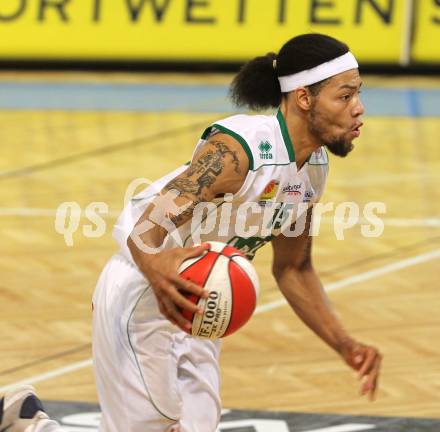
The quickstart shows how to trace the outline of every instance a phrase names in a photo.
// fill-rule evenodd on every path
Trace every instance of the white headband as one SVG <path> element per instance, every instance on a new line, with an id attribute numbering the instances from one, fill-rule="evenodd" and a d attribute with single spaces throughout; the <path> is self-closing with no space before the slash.
<path id="1" fill-rule="evenodd" d="M 343 55 L 310 69 L 306 70 L 290 75 L 279 77 L 280 86 L 283 93 L 292 91 L 300 87 L 307 86 L 318 82 L 343 72 L 353 69 L 358 68 L 358 64 L 354 56 L 351 52 L 348 52 Z"/>

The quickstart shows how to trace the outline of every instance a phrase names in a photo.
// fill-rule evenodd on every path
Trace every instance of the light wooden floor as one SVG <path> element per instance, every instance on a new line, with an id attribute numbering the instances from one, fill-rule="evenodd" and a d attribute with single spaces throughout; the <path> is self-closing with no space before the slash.
<path id="1" fill-rule="evenodd" d="M 321 233 L 315 242 L 315 263 L 325 284 L 336 283 L 396 263 L 407 267 L 376 275 L 368 280 L 352 283 L 329 293 L 347 328 L 358 338 L 379 346 L 385 355 L 380 394 L 375 404 L 357 396 L 358 383 L 353 375 L 333 353 L 304 327 L 286 306 L 260 313 L 239 333 L 225 340 L 222 361 L 224 406 L 230 408 L 277 409 L 292 411 L 440 417 L 440 334 L 439 259 L 430 259 L 429 253 L 440 250 L 440 152 L 439 148 L 440 122 L 438 118 L 367 118 L 363 133 L 350 157 L 343 160 L 332 158 L 329 182 L 323 201 L 355 201 L 361 204 L 371 201 L 385 201 L 387 208 L 385 232 L 378 238 L 362 238 L 359 225 L 346 232 L 346 240 L 337 241 L 330 223 L 323 224 Z M 99 271 L 116 248 L 110 236 L 114 215 L 122 208 L 125 189 L 134 177 L 156 178 L 188 159 L 192 148 L 204 126 L 220 116 L 214 114 L 170 113 L 0 111 L 0 216 L 2 239 L 0 246 L 0 387 L 90 359 L 90 299 Z M 83 208 L 92 201 L 107 202 L 111 213 L 106 217 L 107 229 L 102 238 L 87 238 L 80 232 L 87 220 L 82 217 L 80 228 L 74 236 L 74 246 L 69 248 L 54 228 L 54 210 L 63 201 L 76 201 Z M 87 366 L 51 378 L 47 376 L 35 385 L 44 399 L 97 401 L 91 368 Z M 265 247 L 254 261 L 262 280 L 263 290 L 259 305 L 264 305 L 279 299 L 280 295 L 270 274 L 271 247 Z M 426 261 L 411 266 L 408 258 L 424 255 Z M 173 132 L 160 140 L 158 133 L 165 126 Z M 123 144 L 117 151 L 106 151 L 110 145 Z"/>

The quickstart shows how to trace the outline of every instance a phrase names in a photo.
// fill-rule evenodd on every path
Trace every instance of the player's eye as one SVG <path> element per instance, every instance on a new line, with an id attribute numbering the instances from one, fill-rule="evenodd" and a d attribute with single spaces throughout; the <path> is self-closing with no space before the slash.
<path id="1" fill-rule="evenodd" d="M 341 95 L 341 99 L 344 101 L 348 101 L 350 99 L 351 95 L 350 94 L 346 94 L 342 96 Z"/>

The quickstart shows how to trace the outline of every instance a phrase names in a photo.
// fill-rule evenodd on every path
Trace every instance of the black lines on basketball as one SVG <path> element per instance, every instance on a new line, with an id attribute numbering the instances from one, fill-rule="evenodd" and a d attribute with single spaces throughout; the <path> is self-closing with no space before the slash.
<path id="1" fill-rule="evenodd" d="M 216 252 L 209 250 L 200 258 L 196 259 L 186 268 L 181 272 L 180 276 L 185 279 L 189 280 L 198 285 L 204 288 L 207 281 L 214 267 L 217 260 L 220 255 Z M 194 294 L 186 293 L 184 294 L 188 299 L 195 304 L 199 303 L 200 297 Z M 187 311 L 183 311 L 183 316 L 191 322 L 193 322 L 194 317 L 195 313 Z M 200 271 L 201 269 L 205 269 L 209 270 L 205 274 Z M 197 269 L 194 268 L 197 266 Z"/>
<path id="2" fill-rule="evenodd" d="M 228 274 L 230 282 L 231 292 L 231 310 L 230 321 L 224 335 L 225 336 L 234 332 L 244 325 L 250 318 L 256 306 L 256 300 L 253 282 L 245 270 L 241 266 L 239 263 L 231 259 L 228 264 Z M 249 306 L 251 306 L 251 313 L 249 313 Z"/>
<path id="3" fill-rule="evenodd" d="M 231 324 L 234 312 L 234 301 L 233 288 L 231 276 L 231 265 L 233 262 L 232 257 L 228 257 L 229 259 L 228 266 L 228 270 L 227 272 L 228 276 L 230 293 L 231 303 L 231 308 L 228 325 L 227 326 L 222 336 L 223 336 L 227 335 Z"/>
<path id="4" fill-rule="evenodd" d="M 181 276 L 205 288 L 208 293 L 208 297 L 203 299 L 196 295 L 184 294 L 189 300 L 203 308 L 203 312 L 200 316 L 188 311 L 183 310 L 182 315 L 193 323 L 192 331 L 188 333 L 201 338 L 210 339 L 217 339 L 233 333 L 245 324 L 251 317 L 255 309 L 259 288 L 258 276 L 252 264 L 242 253 L 232 246 L 216 241 L 207 242 L 212 248 L 203 255 L 192 259 L 182 265 Z"/>

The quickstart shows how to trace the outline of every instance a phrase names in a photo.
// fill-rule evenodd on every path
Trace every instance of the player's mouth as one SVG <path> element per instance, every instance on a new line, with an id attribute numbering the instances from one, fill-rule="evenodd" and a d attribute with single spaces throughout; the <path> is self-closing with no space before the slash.
<path id="1" fill-rule="evenodd" d="M 360 135 L 360 129 L 363 125 L 363 123 L 361 122 L 357 122 L 353 127 L 350 132 L 354 137 L 359 137 Z"/>

